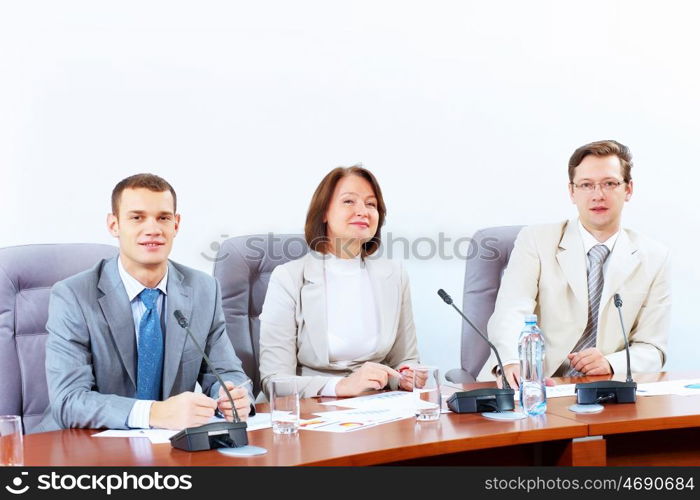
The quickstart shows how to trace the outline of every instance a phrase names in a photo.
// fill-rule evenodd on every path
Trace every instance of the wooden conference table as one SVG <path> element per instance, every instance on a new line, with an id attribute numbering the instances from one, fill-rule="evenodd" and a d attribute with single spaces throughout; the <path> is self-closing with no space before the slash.
<path id="1" fill-rule="evenodd" d="M 269 449 L 266 455 L 246 458 L 227 457 L 215 451 L 187 452 L 173 448 L 168 444 L 152 444 L 146 438 L 91 438 L 95 430 L 72 429 L 25 436 L 25 466 L 282 466 L 303 465 L 322 466 L 410 465 L 700 465 L 700 396 L 638 396 L 636 404 L 605 405 L 605 410 L 596 414 L 574 414 L 567 408 L 576 401 L 573 396 L 549 399 L 547 413 L 543 416 L 513 421 L 492 421 L 478 414 L 443 414 L 438 422 L 419 423 L 410 418 L 344 434 L 310 431 L 302 431 L 292 436 L 276 435 L 268 428 L 249 432 L 250 444 Z M 698 373 L 671 374 L 661 373 L 634 376 L 637 382 L 699 377 Z M 332 398 L 302 400 L 302 418 L 309 418 L 312 412 L 335 409 L 318 403 Z M 572 383 L 583 380 L 561 378 L 556 383 Z M 464 389 L 489 386 L 482 383 L 465 385 Z M 585 381 L 605 379 L 607 377 L 589 377 Z M 459 389 L 447 386 L 443 392 L 451 392 Z M 259 411 L 267 411 L 267 405 L 258 405 Z"/>

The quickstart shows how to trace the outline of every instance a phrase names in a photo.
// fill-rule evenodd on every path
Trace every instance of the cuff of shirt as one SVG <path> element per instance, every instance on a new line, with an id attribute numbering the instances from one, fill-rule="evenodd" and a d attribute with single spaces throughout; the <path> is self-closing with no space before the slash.
<path id="1" fill-rule="evenodd" d="M 335 397 L 336 393 L 335 389 L 337 384 L 343 377 L 333 377 L 328 381 L 322 389 L 320 393 L 321 396 L 330 396 Z"/>
<path id="2" fill-rule="evenodd" d="M 133 406 L 127 420 L 127 426 L 130 428 L 150 428 L 150 410 L 154 401 L 150 400 L 137 400 Z"/>

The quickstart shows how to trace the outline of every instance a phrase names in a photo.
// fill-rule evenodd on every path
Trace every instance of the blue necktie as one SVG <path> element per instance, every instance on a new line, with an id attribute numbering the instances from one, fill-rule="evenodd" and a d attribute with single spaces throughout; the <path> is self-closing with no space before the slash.
<path id="1" fill-rule="evenodd" d="M 138 353 L 137 390 L 136 398 L 146 400 L 160 400 L 162 379 L 164 351 L 162 331 L 157 306 L 157 300 L 160 293 L 159 289 L 150 289 L 146 288 L 139 294 L 140 299 L 147 309 L 140 321 L 139 330 Z"/>

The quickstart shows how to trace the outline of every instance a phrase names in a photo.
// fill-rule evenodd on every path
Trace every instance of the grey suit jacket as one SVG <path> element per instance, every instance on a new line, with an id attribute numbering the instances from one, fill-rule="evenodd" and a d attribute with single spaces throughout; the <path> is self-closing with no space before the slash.
<path id="1" fill-rule="evenodd" d="M 418 355 L 415 326 L 413 320 L 408 276 L 400 263 L 386 259 L 370 257 L 365 260 L 379 314 L 380 336 L 376 351 L 369 356 L 346 363 L 332 363 L 329 359 L 326 308 L 326 287 L 324 273 L 324 255 L 317 252 L 311 252 L 304 257 L 276 267 L 271 276 L 260 320 L 260 368 L 262 387 L 267 396 L 268 382 L 276 376 L 297 376 L 301 397 L 315 396 L 333 376 L 346 376 L 367 361 L 377 362 L 396 368 L 405 363 L 418 363 Z M 397 380 L 391 377 L 390 384 L 393 389 L 397 386 Z"/>
<path id="2" fill-rule="evenodd" d="M 130 412 L 136 400 L 137 343 L 131 307 L 117 268 L 117 257 L 100 262 L 92 268 L 55 284 L 51 291 L 47 326 L 46 367 L 50 404 L 40 424 L 29 432 L 36 432 L 75 427 L 125 429 Z M 165 302 L 165 353 L 163 375 L 163 399 L 187 391 L 193 391 L 198 380 L 203 392 L 217 399 L 219 386 L 215 377 L 208 369 L 200 353 L 174 318 L 173 313 L 179 309 L 190 322 L 190 329 L 223 379 L 238 384 L 247 379 L 226 332 L 218 282 L 206 274 L 169 261 L 167 291 Z"/>

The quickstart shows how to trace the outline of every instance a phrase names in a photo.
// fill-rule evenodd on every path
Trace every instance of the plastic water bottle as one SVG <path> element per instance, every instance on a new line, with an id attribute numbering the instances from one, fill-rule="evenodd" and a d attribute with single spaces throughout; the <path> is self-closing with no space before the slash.
<path id="1" fill-rule="evenodd" d="M 540 415 L 546 411 L 546 390 L 544 380 L 544 366 L 545 348 L 543 336 L 537 325 L 537 315 L 532 314 L 525 317 L 525 325 L 521 333 L 519 341 L 520 375 L 520 402 L 522 411 L 530 415 Z"/>

